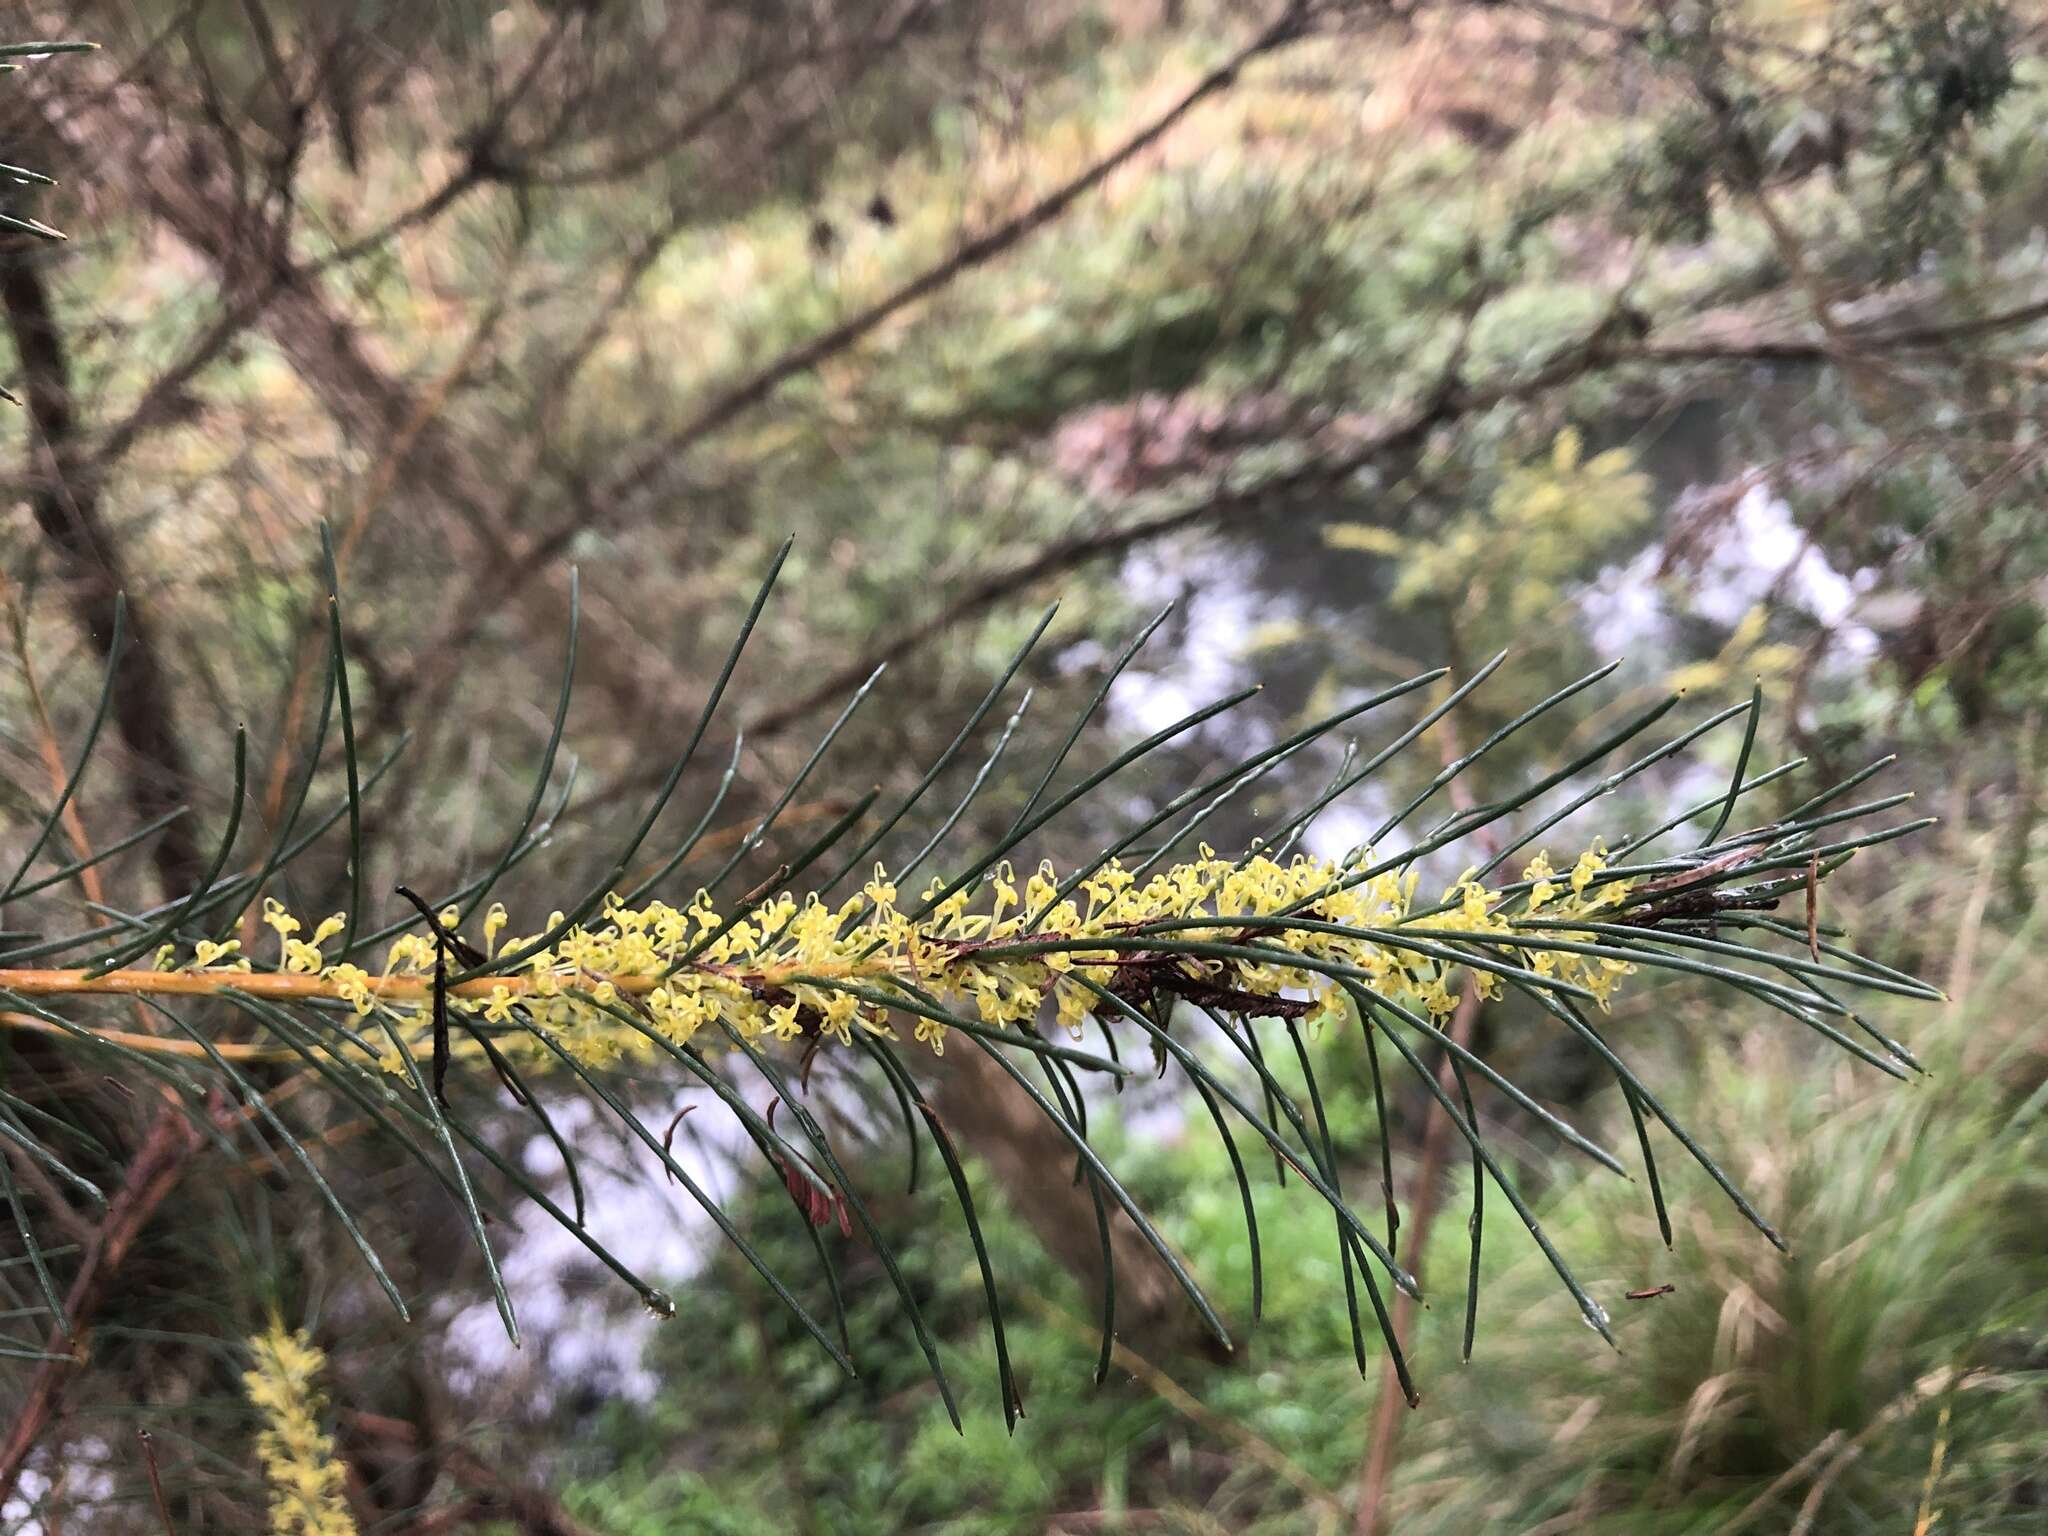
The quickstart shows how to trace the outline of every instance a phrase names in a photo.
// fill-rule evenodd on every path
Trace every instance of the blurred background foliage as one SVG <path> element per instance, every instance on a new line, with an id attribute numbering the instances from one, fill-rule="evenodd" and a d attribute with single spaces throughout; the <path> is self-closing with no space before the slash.
<path id="1" fill-rule="evenodd" d="M 277 1306 L 316 1329 L 364 1529 L 667 1532 L 1053 1531 L 1766 1532 L 2048 1531 L 2048 1045 L 2037 881 L 2048 597 L 2048 66 L 2033 5 L 1935 0 L 1409 3 L 447 0 L 206 0 L 142 7 L 82 0 L 31 8 L 16 28 L 105 45 L 7 81 L 5 156 L 61 177 L 0 209 L 64 226 L 67 246 L 0 234 L 11 494 L 0 524 L 10 665 L 0 672 L 0 797 L 31 817 L 93 696 L 115 590 L 136 613 L 110 761 L 79 798 L 86 847 L 183 800 L 197 812 L 102 872 L 136 907 L 188 885 L 224 804 L 230 728 L 252 725 L 257 815 L 276 821 L 318 676 L 317 523 L 336 530 L 365 757 L 408 751 L 372 804 L 370 891 L 447 887 L 489 861 L 544 752 L 572 564 L 584 595 L 582 695 L 567 732 L 585 786 L 506 898 L 536 918 L 605 857 L 618 816 L 662 772 L 775 545 L 796 533 L 785 605 L 743 670 L 741 771 L 708 856 L 730 853 L 855 683 L 890 668 L 751 868 L 764 875 L 870 786 L 910 783 L 1057 594 L 1013 762 L 1043 760 L 1129 630 L 1169 597 L 1180 604 L 1076 750 L 1086 766 L 1242 681 L 1271 682 L 1244 718 L 1149 758 L 1118 804 L 1064 823 L 1046 854 L 1085 857 L 1113 824 L 1362 688 L 1511 651 L 1458 721 L 1467 745 L 1593 664 L 1620 657 L 1614 680 L 1487 767 L 1505 788 L 1676 686 L 1703 712 L 1763 686 L 1775 706 L 1756 762 L 1807 761 L 1763 798 L 1778 812 L 1886 752 L 1944 826 L 1831 884 L 1827 918 L 1952 1001 L 1872 1013 L 1931 1069 L 1905 1088 L 1812 1049 L 1770 1014 L 1663 981 L 1623 998 L 1612 1023 L 1794 1244 L 1777 1256 L 1700 1181 L 1666 1167 L 1677 1241 L 1665 1252 L 1638 1187 L 1585 1179 L 1509 1104 L 1483 1106 L 1562 1249 L 1607 1283 L 1675 1292 L 1627 1304 L 1606 1351 L 1496 1200 L 1476 1358 L 1457 1365 L 1466 1175 L 1457 1157 L 1400 1197 L 1443 1201 L 1424 1264 L 1440 1296 L 1413 1324 L 1425 1398 L 1379 1480 L 1363 1464 L 1381 1381 L 1354 1368 L 1326 1217 L 1259 1181 L 1266 1318 L 1234 1361 L 1206 1356 L 1165 1288 L 1130 1282 L 1123 1352 L 1095 1388 L 1092 1278 L 1071 1234 L 1094 1221 L 1059 1143 L 1004 1114 L 969 1070 L 943 1084 L 949 1111 L 1006 1143 L 975 1164 L 1029 1417 L 1008 1437 L 990 1388 L 951 1432 L 872 1257 L 831 1230 L 864 1377 L 845 1382 L 628 1147 L 578 1126 L 642 1266 L 671 1277 L 681 1315 L 661 1327 L 538 1234 L 508 1253 L 534 1335 L 512 1356 L 440 1191 L 340 1144 L 324 1150 L 406 1289 L 436 1298 L 409 1333 L 374 1311 L 298 1192 L 250 1174 L 189 1192 L 94 1339 L 129 1388 L 80 1405 L 72 1468 L 0 1518 L 158 1529 L 126 1434 L 153 1429 L 181 1532 L 261 1526 L 233 1345 Z M 1247 1295 L 1249 1254 L 1221 1149 L 1164 1083 L 1094 1108 L 1165 1230 L 1224 1299 Z M 844 1105 L 890 1222 L 924 1227 L 912 1277 L 968 1382 L 994 1378 L 973 1258 L 931 1175 L 907 1194 L 895 1141 Z M 1525 1087 L 1612 1133 L 1627 1115 L 1539 1013 L 1497 1004 L 1475 1037 Z M 1322 1074 L 1340 1167 L 1369 1190 L 1383 1127 L 1354 1039 L 1329 1039 Z M 1737 743 L 1718 735 L 1603 808 L 1605 829 L 1643 828 L 1725 784 Z M 735 1164 L 719 1177 L 756 1243 L 806 1269 L 810 1238 L 775 1177 Z M 1225 847 L 1338 771 L 1340 742 L 1295 760 L 1210 834 Z M 1331 810 L 1310 845 L 1341 853 L 1435 769 L 1418 759 Z M 341 904 L 337 846 L 292 870 L 302 911 Z M 1408 1086 L 1386 1106 L 1388 1136 L 1420 1146 L 1427 1100 Z M 973 809 L 999 832 L 1033 788 L 1019 773 Z M 197 1267 L 233 1280 L 196 1299 L 167 1281 Z"/>

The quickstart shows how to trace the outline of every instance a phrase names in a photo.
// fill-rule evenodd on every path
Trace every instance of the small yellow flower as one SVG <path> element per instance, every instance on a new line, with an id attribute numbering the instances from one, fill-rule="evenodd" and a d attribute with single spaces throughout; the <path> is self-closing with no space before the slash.
<path id="1" fill-rule="evenodd" d="M 438 946 L 432 938 L 422 934 L 404 934 L 393 941 L 388 950 L 384 969 L 387 975 L 403 971 L 422 974 L 433 969 L 438 953 Z"/>
<path id="2" fill-rule="evenodd" d="M 284 954 L 283 967 L 287 972 L 297 974 L 317 974 L 324 968 L 325 960 L 322 952 L 315 944 L 295 939 L 288 939 L 284 941 Z"/>
<path id="3" fill-rule="evenodd" d="M 509 914 L 502 902 L 493 903 L 487 912 L 483 923 L 484 947 L 486 955 L 495 955 L 497 937 L 509 920 Z"/>
<path id="4" fill-rule="evenodd" d="M 1462 880 L 1461 916 L 1467 924 L 1476 926 L 1485 924 L 1489 907 L 1489 892 L 1472 877 L 1474 872 L 1468 871 Z"/>
<path id="5" fill-rule="evenodd" d="M 320 975 L 333 986 L 337 997 L 352 1004 L 358 1016 L 366 1016 L 372 1011 L 373 1003 L 369 985 L 370 979 L 367 972 L 352 964 L 341 963 L 326 968 Z"/>
<path id="6" fill-rule="evenodd" d="M 281 949 L 302 926 L 298 918 L 289 913 L 277 899 L 266 897 L 262 904 L 262 921 L 279 934 Z"/>
<path id="7" fill-rule="evenodd" d="M 851 1044 L 851 1026 L 860 1016 L 859 1000 L 848 993 L 835 991 L 827 996 L 820 1010 L 822 1021 L 822 1032 L 833 1036 L 843 1044 Z"/>
<path id="8" fill-rule="evenodd" d="M 1596 847 L 1587 849 L 1579 858 L 1570 877 L 1570 884 L 1574 895 L 1582 897 L 1591 883 L 1606 867 L 1604 853 Z"/>
<path id="9" fill-rule="evenodd" d="M 1056 990 L 1057 1021 L 1067 1029 L 1070 1036 L 1077 1040 L 1082 1036 L 1093 996 L 1077 986 L 1067 985 Z"/>
<path id="10" fill-rule="evenodd" d="M 230 960 L 240 948 L 240 940 L 221 942 L 200 939 L 194 944 L 193 968 L 202 970 L 212 967 L 221 962 Z M 245 961 L 241 968 L 247 969 Z"/>
<path id="11" fill-rule="evenodd" d="M 804 1032 L 798 1017 L 800 1004 L 792 1001 L 786 1004 L 776 1006 L 769 1009 L 768 1029 L 777 1039 L 785 1041 L 800 1037 Z"/>

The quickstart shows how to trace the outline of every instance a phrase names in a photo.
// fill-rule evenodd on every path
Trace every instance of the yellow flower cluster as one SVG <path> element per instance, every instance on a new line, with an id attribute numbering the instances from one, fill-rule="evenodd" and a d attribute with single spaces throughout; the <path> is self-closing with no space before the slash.
<path id="1" fill-rule="evenodd" d="M 1610 881 L 1593 890 L 1593 881 L 1607 865 L 1605 855 L 1598 846 L 1583 853 L 1567 877 L 1568 894 L 1559 900 L 1555 873 L 1546 856 L 1539 854 L 1524 870 L 1524 880 L 1531 882 L 1524 911 L 1531 916 L 1543 911 L 1550 918 L 1596 917 L 1622 903 L 1632 883 L 1624 880 Z M 1608 1007 L 1613 988 L 1621 977 L 1635 968 L 1627 962 L 1610 957 L 1591 957 L 1553 950 L 1535 950 L 1528 955 L 1529 967 L 1542 975 L 1584 987 L 1594 994 L 1603 1010 Z M 1566 930 L 1554 936 L 1569 940 L 1591 940 L 1595 934 Z"/>
<path id="2" fill-rule="evenodd" d="M 271 1536 L 355 1536 L 357 1527 L 344 1498 L 345 1474 L 330 1438 L 317 1421 L 323 1400 L 315 1382 L 326 1359 L 302 1331 L 290 1331 L 275 1320 L 267 1331 L 248 1340 L 254 1365 L 243 1377 L 244 1392 L 264 1421 L 255 1446 L 271 1488 Z"/>
<path id="3" fill-rule="evenodd" d="M 856 1030 L 894 1040 L 894 1016 L 909 1017 L 916 1040 L 943 1051 L 946 1012 L 998 1028 L 1030 1026 L 1046 1007 L 1075 1033 L 1100 1002 L 1096 988 L 1163 991 L 1238 1014 L 1257 1014 L 1262 1001 L 1319 1017 L 1339 1010 L 1342 992 L 1325 965 L 1392 999 L 1406 999 L 1439 1018 L 1455 1009 L 1456 945 L 1588 989 L 1604 1004 L 1626 962 L 1541 947 L 1552 937 L 1589 939 L 1553 924 L 1620 905 L 1626 881 L 1595 882 L 1606 862 L 1596 847 L 1561 876 L 1541 854 L 1526 867 L 1524 891 L 1492 891 L 1467 871 L 1434 907 L 1415 909 L 1417 878 L 1299 855 L 1283 863 L 1262 853 L 1231 861 L 1204 847 L 1197 858 L 1143 877 L 1113 861 L 1065 885 L 1048 863 L 1021 880 L 1006 863 L 974 889 L 944 895 L 934 882 L 913 916 L 880 866 L 859 893 L 836 904 L 784 892 L 739 913 L 722 914 L 702 890 L 684 907 L 656 900 L 631 908 L 613 896 L 591 922 L 569 927 L 547 944 L 515 938 L 501 952 L 521 957 L 504 975 L 451 988 L 449 1006 L 474 1022 L 535 1024 L 580 1061 L 601 1065 L 652 1049 L 648 1030 L 679 1046 L 723 1025 L 749 1044 L 805 1037 L 851 1043 Z M 413 1028 L 425 1019 L 437 941 L 427 933 L 404 934 L 389 946 L 381 975 L 326 958 L 321 947 L 345 926 L 336 915 L 300 939 L 303 924 L 269 900 L 262 918 L 279 936 L 276 970 L 324 982 L 323 994 Z M 180 969 L 246 972 L 251 965 L 234 944 L 200 946 Z M 481 921 L 481 954 L 498 955 L 507 913 L 495 904 Z M 1515 918 L 1540 913 L 1550 921 L 1541 935 L 1515 926 Z M 1483 991 L 1496 994 L 1500 978 L 1474 968 Z M 395 1045 L 382 1058 L 387 1070 L 404 1070 Z M 1189 945 L 1229 948 L 1229 956 L 1190 952 Z M 459 914 L 449 907 L 440 917 L 450 932 Z M 563 925 L 555 912 L 542 936 Z"/>

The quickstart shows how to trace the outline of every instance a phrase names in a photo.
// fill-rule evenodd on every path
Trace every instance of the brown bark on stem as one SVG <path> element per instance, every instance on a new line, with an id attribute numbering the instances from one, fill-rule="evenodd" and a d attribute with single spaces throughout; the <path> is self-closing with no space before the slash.
<path id="1" fill-rule="evenodd" d="M 988 1163 L 1009 1204 L 1025 1222 L 1051 1257 L 1073 1275 L 1091 1300 L 1101 1294 L 1105 1273 L 1100 1231 L 1086 1183 L 1075 1181 L 1075 1158 L 1070 1145 L 1043 1113 L 980 1051 L 962 1050 L 946 1054 L 938 1098 L 949 1124 L 973 1128 L 976 1154 Z M 1204 1341 L 1215 1350 L 1215 1341 L 1202 1329 L 1173 1277 L 1130 1220 L 1106 1195 L 1110 1260 L 1115 1272 L 1117 1336 L 1152 1353 L 1175 1353 Z"/>
<path id="2" fill-rule="evenodd" d="M 44 263 L 48 249 L 19 236 L 0 256 L 0 306 L 19 357 L 31 439 L 30 508 L 39 529 L 60 558 L 72 614 L 104 661 L 111 646 L 116 599 L 127 587 L 120 550 L 102 515 L 98 467 L 82 458 L 65 338 L 49 294 Z M 172 718 L 168 680 L 156 648 L 154 619 L 130 592 L 126 620 L 128 643 L 113 678 L 112 721 L 128 751 L 129 798 L 136 818 L 146 822 L 183 802 L 190 780 L 188 760 Z M 153 857 L 166 894 L 182 893 L 197 883 L 204 866 L 188 819 L 171 823 L 156 839 Z"/>
<path id="3" fill-rule="evenodd" d="M 1382 1514 L 1398 1452 L 1406 1402 L 1390 1352 L 1384 1363 L 1360 1482 L 1361 1492 L 1354 1525 L 1355 1536 L 1378 1536 L 1383 1529 Z M 1421 1262 L 1435 1217 L 1441 1206 L 1441 1189 L 1452 1130 L 1451 1118 L 1433 1101 L 1424 1134 L 1420 1171 L 1414 1204 L 1406 1229 L 1410 1270 L 1421 1278 Z M 1469 1046 L 1480 1000 L 1476 986 L 1468 977 L 1447 1034 L 1461 1047 Z M 1406 1292 L 1397 1292 L 1393 1302 L 1392 1329 L 1405 1350 L 1416 1304 Z M 1446 1096 L 1456 1090 L 1451 1057 L 1447 1052 L 1438 1065 L 1437 1081 Z"/>

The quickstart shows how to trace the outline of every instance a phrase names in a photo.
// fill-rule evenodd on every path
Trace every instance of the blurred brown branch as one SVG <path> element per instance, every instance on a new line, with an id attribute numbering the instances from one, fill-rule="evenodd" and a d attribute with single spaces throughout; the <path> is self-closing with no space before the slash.
<path id="1" fill-rule="evenodd" d="M 200 1142 L 200 1134 L 177 1106 L 166 1102 L 158 1108 L 147 1134 L 86 1249 L 65 1302 L 72 1331 L 53 1325 L 44 1347 L 51 1356 L 38 1367 L 4 1441 L 0 1441 L 0 1503 L 11 1497 L 40 1439 L 61 1408 L 64 1390 L 89 1350 L 87 1330 L 137 1237 L 182 1179 Z"/>
<path id="2" fill-rule="evenodd" d="M 73 617 L 104 661 L 110 661 L 117 601 L 127 591 L 126 650 L 113 670 L 113 721 L 125 746 L 130 801 L 138 821 L 151 820 L 185 801 L 190 789 L 187 753 L 172 717 L 172 696 L 157 646 L 155 619 L 131 591 L 118 538 L 102 516 L 102 468 L 83 448 L 64 334 L 50 296 L 44 266 L 47 248 L 12 234 L 0 254 L 0 303 L 21 364 L 32 437 L 29 505 L 37 525 L 59 558 Z M 188 821 L 168 825 L 156 841 L 153 856 L 166 893 L 184 892 L 199 878 L 203 865 Z"/>

